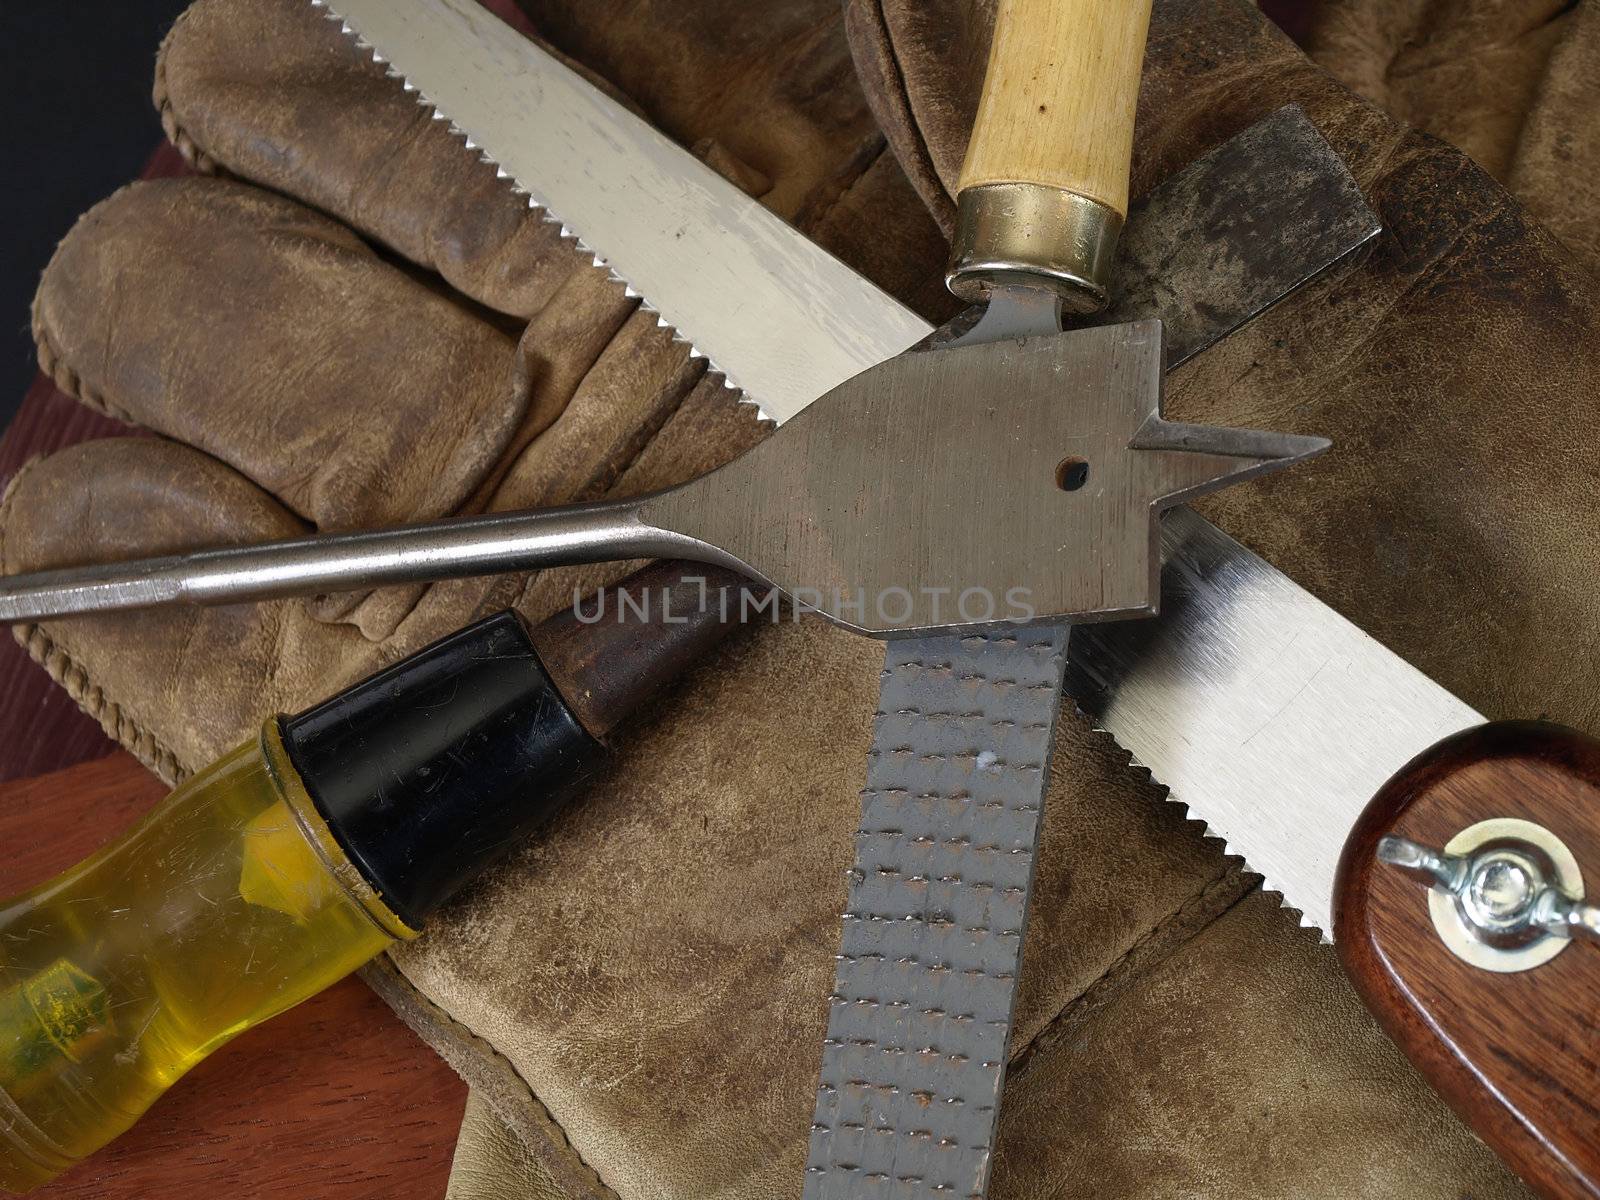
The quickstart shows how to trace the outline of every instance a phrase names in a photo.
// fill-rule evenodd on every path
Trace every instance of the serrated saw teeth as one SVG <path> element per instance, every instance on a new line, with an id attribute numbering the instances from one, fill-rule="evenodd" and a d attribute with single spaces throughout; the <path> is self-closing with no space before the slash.
<path id="1" fill-rule="evenodd" d="M 1129 754 L 1128 766 L 1144 773 L 1151 785 L 1161 789 L 1163 802 L 1175 805 L 1183 810 L 1186 822 L 1200 825 L 1202 835 L 1205 839 L 1218 842 L 1224 857 L 1237 860 L 1248 873 L 1260 875 L 1251 865 L 1247 857 L 1234 849 L 1225 835 L 1216 831 L 1206 819 L 1197 813 L 1189 803 L 1156 778 L 1155 773 L 1132 752 L 1124 751 Z M 1331 944 L 1331 936 L 1300 908 L 1288 902 L 1283 888 L 1263 874 L 1260 890 L 1276 896 L 1279 907 L 1295 914 L 1301 927 L 1317 930 L 1323 944 Z M 1074 708 L 1078 716 L 1086 720 L 1093 732 L 1111 740 L 1119 749 L 1123 749 L 1115 734 L 1074 701 Z"/>
<path id="2" fill-rule="evenodd" d="M 576 250 L 590 257 L 593 267 L 607 270 L 610 279 L 622 285 L 626 297 L 641 300 L 642 306 L 656 313 L 658 327 L 673 329 L 673 341 L 684 345 L 692 357 L 705 362 L 708 371 L 720 376 L 725 387 L 739 394 L 740 402 L 756 407 L 758 417 L 765 421 L 768 417 L 714 361 L 677 332 L 672 323 L 646 302 L 641 292 L 562 220 L 538 195 L 521 183 L 464 129 L 458 125 L 412 81 L 332 6 L 331 0 L 308 0 L 328 20 L 338 23 L 341 31 L 376 64 L 383 67 L 386 76 L 399 81 L 403 90 L 428 111 L 432 120 L 447 123 L 450 133 L 462 139 L 464 148 L 475 153 L 480 161 L 495 168 L 496 178 L 505 182 L 513 194 L 527 198 L 528 207 L 539 214 L 539 220 L 559 226 L 559 238 L 572 242 Z"/>

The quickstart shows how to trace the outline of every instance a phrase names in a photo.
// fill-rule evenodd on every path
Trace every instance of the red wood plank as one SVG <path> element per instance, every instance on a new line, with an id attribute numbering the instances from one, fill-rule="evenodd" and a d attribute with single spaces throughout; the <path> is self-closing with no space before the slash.
<path id="1" fill-rule="evenodd" d="M 322 1200 L 434 1200 L 443 1195 L 466 1094 L 465 1084 L 361 983 L 351 978 L 230 1044 L 185 1077 L 128 1133 L 33 1196 L 57 1200 L 132 1200 L 153 1196 L 317 1197 Z M 121 831 L 164 794 L 165 788 L 125 752 L 50 775 L 0 786 L 0 896 L 11 895 L 72 864 Z"/>

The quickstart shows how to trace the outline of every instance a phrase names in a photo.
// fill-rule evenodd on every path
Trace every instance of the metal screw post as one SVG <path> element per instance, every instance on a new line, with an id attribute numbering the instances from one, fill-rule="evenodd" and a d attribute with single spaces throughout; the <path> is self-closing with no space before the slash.
<path id="1" fill-rule="evenodd" d="M 1430 910 L 1441 937 L 1456 956 L 1485 969 L 1503 972 L 1527 970 L 1548 961 L 1576 936 L 1600 941 L 1600 907 L 1585 903 L 1581 872 L 1567 847 L 1547 829 L 1526 821 L 1501 819 L 1479 823 L 1459 833 L 1441 851 L 1397 835 L 1381 838 L 1377 850 L 1378 860 L 1401 869 L 1428 886 Z"/>

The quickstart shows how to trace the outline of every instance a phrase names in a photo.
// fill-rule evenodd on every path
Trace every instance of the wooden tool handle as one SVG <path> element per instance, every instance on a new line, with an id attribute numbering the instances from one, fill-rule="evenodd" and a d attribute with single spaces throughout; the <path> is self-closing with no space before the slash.
<path id="1" fill-rule="evenodd" d="M 995 183 L 1031 183 L 1077 193 L 1126 217 L 1134 120 L 1152 0 L 999 0 L 993 43 L 976 121 L 959 180 L 959 190 Z"/>
<path id="2" fill-rule="evenodd" d="M 1111 261 L 1127 208 L 1133 127 L 1152 0 L 999 0 L 994 39 L 974 129 L 959 181 L 957 222 L 947 283 L 958 296 L 979 301 L 998 287 L 1048 288 L 1058 293 L 1072 311 L 1087 313 L 1105 305 Z"/>
<path id="3" fill-rule="evenodd" d="M 1457 914 L 1477 911 L 1441 885 L 1432 889 L 1378 855 L 1382 839 L 1398 836 L 1419 847 L 1456 849 L 1455 861 L 1478 861 L 1479 896 L 1501 913 L 1521 895 L 1517 874 L 1482 874 L 1488 858 L 1532 845 L 1559 874 L 1564 846 L 1568 875 L 1582 875 L 1593 901 L 1600 897 L 1600 742 L 1566 729 L 1533 723 L 1505 723 L 1481 727 L 1448 739 L 1409 764 L 1373 800 L 1354 828 L 1339 867 L 1335 891 L 1335 941 L 1346 971 L 1381 1024 L 1452 1106 L 1523 1179 L 1548 1197 L 1598 1197 L 1600 1189 L 1600 1039 L 1594 1010 L 1600 993 L 1600 942 L 1581 937 L 1516 942 L 1497 950 L 1482 932 L 1460 950 L 1492 966 L 1465 961 L 1448 943 L 1466 927 Z M 1405 843 L 1388 842 L 1384 855 L 1405 858 Z M 1529 829 L 1544 830 L 1556 843 L 1541 843 Z"/>

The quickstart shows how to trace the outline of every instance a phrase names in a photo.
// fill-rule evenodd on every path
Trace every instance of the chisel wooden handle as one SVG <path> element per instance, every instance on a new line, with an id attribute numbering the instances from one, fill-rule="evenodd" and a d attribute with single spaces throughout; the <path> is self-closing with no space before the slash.
<path id="1" fill-rule="evenodd" d="M 973 133 L 959 181 L 958 222 L 948 283 L 958 295 L 979 300 L 989 287 L 1018 282 L 1017 274 L 1053 279 L 1078 311 L 1091 311 L 1106 303 L 1106 274 L 1127 208 L 1134 119 L 1152 0 L 999 0 L 993 44 Z"/>
<path id="2" fill-rule="evenodd" d="M 1600 742 L 1573 731 L 1545 724 L 1501 722 L 1455 735 L 1409 764 L 1373 800 L 1353 830 L 1340 864 L 1335 891 L 1335 940 L 1344 968 L 1381 1024 L 1450 1104 L 1523 1179 L 1549 1198 L 1600 1197 L 1600 1032 L 1594 1015 L 1600 992 L 1600 912 L 1585 902 L 1585 882 L 1600 894 Z"/>

